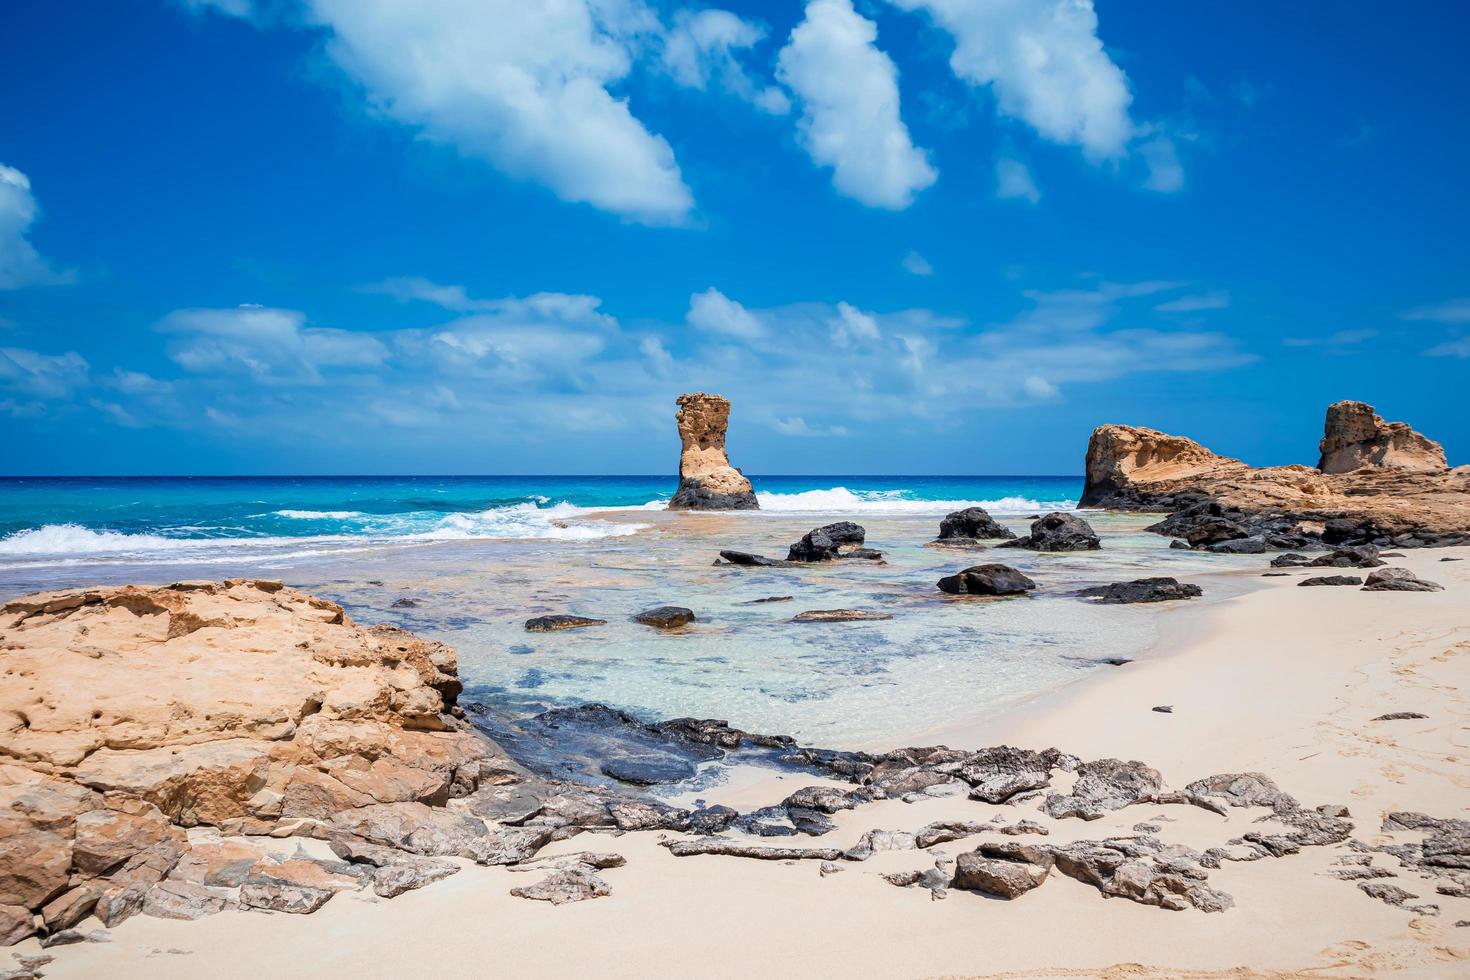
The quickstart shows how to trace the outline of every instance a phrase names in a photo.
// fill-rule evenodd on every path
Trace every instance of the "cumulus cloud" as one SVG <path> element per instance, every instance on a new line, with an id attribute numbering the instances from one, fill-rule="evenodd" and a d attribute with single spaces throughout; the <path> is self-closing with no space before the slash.
<path id="1" fill-rule="evenodd" d="M 808 424 L 802 417 L 794 416 L 789 418 L 772 420 L 771 426 L 775 431 L 785 436 L 798 437 L 846 437 L 849 433 L 848 428 L 838 425 L 823 427 L 814 427 Z"/>
<path id="2" fill-rule="evenodd" d="M 795 93 L 801 112 L 798 124 L 800 142 L 817 165 L 833 169 L 833 183 L 838 192 L 873 207 L 900 209 L 907 207 L 918 192 L 933 184 L 938 177 L 925 152 L 915 146 L 901 118 L 896 66 L 876 45 L 877 25 L 857 13 L 849 0 L 809 0 L 803 21 L 796 27 L 778 57 L 777 78 Z"/>
<path id="3" fill-rule="evenodd" d="M 543 184 L 564 200 L 585 203 L 648 225 L 685 223 L 694 203 L 668 141 L 648 129 L 613 89 L 627 77 L 641 48 L 662 29 L 655 14 L 642 0 L 560 0 L 554 3 L 527 3 L 522 0 L 300 0 L 300 20 L 326 32 L 326 55 L 360 90 L 373 114 L 409 127 L 426 138 L 484 159 L 511 177 Z M 256 13 L 244 0 L 187 0 L 191 4 L 245 17 Z"/>
<path id="4" fill-rule="evenodd" d="M 1162 193 L 1174 193 L 1182 190 L 1185 184 L 1185 177 L 1175 141 L 1167 136 L 1158 134 L 1140 145 L 1139 152 L 1148 171 L 1143 185 L 1150 190 Z"/>
<path id="5" fill-rule="evenodd" d="M 1041 200 L 1041 194 L 1028 167 L 1020 161 L 1011 157 L 999 157 L 996 162 L 997 196 L 1002 199 L 1019 199 L 1035 204 Z"/>
<path id="6" fill-rule="evenodd" d="M 698 330 L 708 333 L 749 340 L 764 337 L 766 330 L 760 320 L 739 303 L 728 298 L 716 288 L 712 287 L 703 292 L 694 294 L 690 297 L 690 307 L 685 320 Z"/>
<path id="7" fill-rule="evenodd" d="M 1135 130 L 1128 111 L 1131 98 L 1127 76 L 1108 56 L 1098 35 L 1098 18 L 1090 0 L 889 0 L 900 9 L 925 12 L 955 40 L 950 65 L 956 76 L 976 86 L 992 86 L 1000 112 L 1022 120 L 1051 142 L 1079 145 L 1090 159 L 1100 160 L 1121 157 Z"/>
<path id="8" fill-rule="evenodd" d="M 866 313 L 844 301 L 837 304 L 836 316 L 831 319 L 831 334 L 833 343 L 840 347 L 847 347 L 856 343 L 878 341 L 882 335 L 876 319 L 872 314 Z"/>
<path id="9" fill-rule="evenodd" d="M 39 216 L 39 209 L 27 175 L 17 169 L 0 164 L 0 290 L 18 289 L 25 286 L 66 282 L 71 276 L 54 269 L 37 251 L 27 238 L 30 228 Z"/>
<path id="10" fill-rule="evenodd" d="M 746 52 L 765 37 L 765 29 L 726 10 L 712 9 L 695 10 L 681 9 L 676 11 L 663 43 L 663 65 L 672 77 L 683 86 L 703 91 L 714 84 L 769 113 L 780 116 L 790 110 L 789 98 L 778 87 L 757 84 L 739 60 L 738 53 Z"/>
<path id="11" fill-rule="evenodd" d="M 222 309 L 180 309 L 159 320 L 156 329 L 173 337 L 168 356 L 187 372 L 218 374 L 244 373 L 262 382 L 321 381 L 324 368 L 364 369 L 376 367 L 386 360 L 389 352 L 382 342 L 371 335 L 338 329 L 305 326 L 306 314 L 296 311 L 249 305 Z"/>

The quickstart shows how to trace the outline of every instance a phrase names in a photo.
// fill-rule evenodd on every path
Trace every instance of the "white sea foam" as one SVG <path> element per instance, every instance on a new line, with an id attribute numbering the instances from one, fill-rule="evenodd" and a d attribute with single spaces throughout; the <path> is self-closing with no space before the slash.
<path id="1" fill-rule="evenodd" d="M 317 520 L 328 519 L 341 520 L 364 517 L 364 513 L 357 511 L 327 511 L 293 510 L 274 510 L 273 515 L 298 520 Z"/>
<path id="2" fill-rule="evenodd" d="M 31 555 L 71 555 L 94 554 L 104 555 L 146 551 L 176 550 L 199 545 L 198 541 L 186 541 L 148 534 L 131 534 L 109 531 L 97 531 L 72 523 L 62 524 L 51 524 L 15 532 L 0 539 L 0 555 L 26 556 Z"/>
<path id="3" fill-rule="evenodd" d="M 1042 501 L 1016 496 L 985 500 L 929 500 L 912 498 L 906 490 L 853 491 L 843 487 L 787 494 L 757 491 L 757 498 L 762 510 L 772 512 L 810 513 L 943 514 L 968 507 L 979 506 L 998 514 L 1025 514 L 1046 510 L 1073 509 L 1075 500 Z"/>

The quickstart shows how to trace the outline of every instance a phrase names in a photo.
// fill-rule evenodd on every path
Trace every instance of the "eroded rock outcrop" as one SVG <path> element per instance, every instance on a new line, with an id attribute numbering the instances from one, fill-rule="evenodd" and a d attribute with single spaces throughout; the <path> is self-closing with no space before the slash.
<path id="1" fill-rule="evenodd" d="M 691 393 L 679 396 L 676 417 L 682 445 L 678 489 L 669 504 L 670 509 L 727 510 L 759 509 L 750 481 L 737 469 L 731 466 L 725 450 L 725 443 L 731 403 L 721 396 L 702 393 Z"/>
<path id="2" fill-rule="evenodd" d="M 1384 423 L 1367 404 L 1345 401 L 1329 408 L 1320 469 L 1301 465 L 1256 468 L 1209 451 L 1191 440 L 1140 427 L 1105 425 L 1094 431 L 1087 454 L 1082 506 L 1170 512 L 1170 517 L 1150 529 L 1182 539 L 1194 548 L 1230 553 L 1253 553 L 1269 549 L 1298 549 L 1317 544 L 1416 547 L 1470 543 L 1470 467 L 1447 468 L 1441 447 L 1401 423 Z"/>
<path id="3" fill-rule="evenodd" d="M 1415 431 L 1405 422 L 1384 422 L 1370 405 L 1356 401 L 1339 401 L 1327 409 L 1318 470 L 1328 474 L 1344 473 L 1367 467 L 1373 467 L 1435 473 L 1446 471 L 1448 466 L 1442 446 Z"/>
<path id="4" fill-rule="evenodd" d="M 448 814 L 448 804 L 490 783 L 518 781 L 523 771 L 465 722 L 455 704 L 461 688 L 454 651 L 393 627 L 359 627 L 334 603 L 262 580 L 183 582 L 163 588 L 104 588 L 32 595 L 0 606 L 0 904 L 24 910 L 23 926 L 6 932 L 12 942 L 38 929 L 54 935 L 93 914 L 108 926 L 139 912 L 188 919 L 235 906 L 311 912 L 340 890 L 368 886 L 370 878 L 305 858 L 277 860 L 246 843 L 251 836 L 331 836 L 364 821 L 356 817 L 386 809 L 398 814 L 398 838 L 378 842 L 405 851 Z M 457 816 L 470 843 L 433 852 L 478 858 L 491 829 L 477 818 Z M 214 841 L 201 844 L 198 833 L 216 833 Z"/>

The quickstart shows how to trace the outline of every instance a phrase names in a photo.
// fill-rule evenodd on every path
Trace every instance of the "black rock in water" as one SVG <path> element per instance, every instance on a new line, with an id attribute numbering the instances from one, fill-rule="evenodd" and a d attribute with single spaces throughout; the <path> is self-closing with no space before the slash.
<path id="1" fill-rule="evenodd" d="M 668 630 L 682 627 L 696 620 L 695 614 L 688 608 L 668 605 L 652 608 L 638 613 L 634 618 L 637 622 L 660 629 Z"/>
<path id="2" fill-rule="evenodd" d="M 1320 576 L 1304 579 L 1298 582 L 1298 586 L 1350 586 L 1363 584 L 1363 580 L 1360 576 L 1338 575 Z"/>
<path id="3" fill-rule="evenodd" d="M 1182 583 L 1171 577 L 1154 577 L 1082 589 L 1079 595 L 1098 599 L 1102 602 L 1120 604 L 1158 602 L 1188 599 L 1202 596 L 1202 589 L 1198 585 Z"/>
<path id="4" fill-rule="evenodd" d="M 780 567 L 785 562 L 755 554 L 731 550 L 723 550 L 719 553 L 721 558 L 733 565 L 759 567 Z"/>
<path id="5" fill-rule="evenodd" d="M 417 608 L 419 605 L 418 601 L 412 598 L 405 597 L 396 600 L 392 603 L 390 608 L 400 609 L 405 608 Z"/>
<path id="6" fill-rule="evenodd" d="M 841 556 L 842 549 L 860 548 L 865 542 L 865 529 L 856 523 L 843 521 L 816 528 L 804 535 L 801 540 L 790 546 L 787 561 L 815 562 L 834 560 Z"/>
<path id="7" fill-rule="evenodd" d="M 571 615 L 552 615 L 528 619 L 524 625 L 526 630 L 532 632 L 552 632 L 601 625 L 605 625 L 605 620 L 596 619 Z"/>
<path id="8" fill-rule="evenodd" d="M 1100 540 L 1088 522 L 1074 514 L 1053 511 L 1032 523 L 1029 535 L 1003 542 L 996 547 L 1019 547 L 1037 551 L 1054 552 L 1096 550 L 1100 549 Z"/>
<path id="9" fill-rule="evenodd" d="M 1014 532 L 993 520 L 986 510 L 980 507 L 971 507 L 948 514 L 941 522 L 937 540 L 960 543 L 985 539 L 1012 539 L 1016 537 Z"/>
<path id="10" fill-rule="evenodd" d="M 1000 564 L 983 564 L 970 567 L 956 574 L 940 579 L 936 586 L 942 591 L 951 594 L 1000 596 L 1020 594 L 1036 589 L 1036 582 L 1013 568 Z"/>

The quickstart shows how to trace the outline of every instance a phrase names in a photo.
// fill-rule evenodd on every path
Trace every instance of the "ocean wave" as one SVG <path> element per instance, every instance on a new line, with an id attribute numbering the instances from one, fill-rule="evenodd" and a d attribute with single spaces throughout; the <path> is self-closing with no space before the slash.
<path id="1" fill-rule="evenodd" d="M 770 512 L 811 513 L 942 514 L 972 506 L 979 506 L 998 514 L 1025 514 L 1048 510 L 1072 510 L 1077 502 L 1070 500 L 1043 501 L 1017 496 L 1010 496 L 986 500 L 930 500 L 914 498 L 908 490 L 888 490 L 853 491 L 841 486 L 828 489 L 812 490 L 788 494 L 758 491 L 756 496 L 762 510 Z"/>
<path id="2" fill-rule="evenodd" d="M 169 538 L 151 534 L 133 534 L 111 531 L 96 531 L 74 523 L 44 525 L 15 532 L 0 539 L 0 555 L 62 555 L 95 554 L 105 555 L 143 551 L 177 550 L 201 544 L 201 538 L 193 541 Z"/>
<path id="3" fill-rule="evenodd" d="M 300 510 L 277 510 L 272 515 L 297 520 L 322 520 L 326 519 L 341 520 L 364 517 L 364 513 L 357 511 L 322 511 Z"/>

